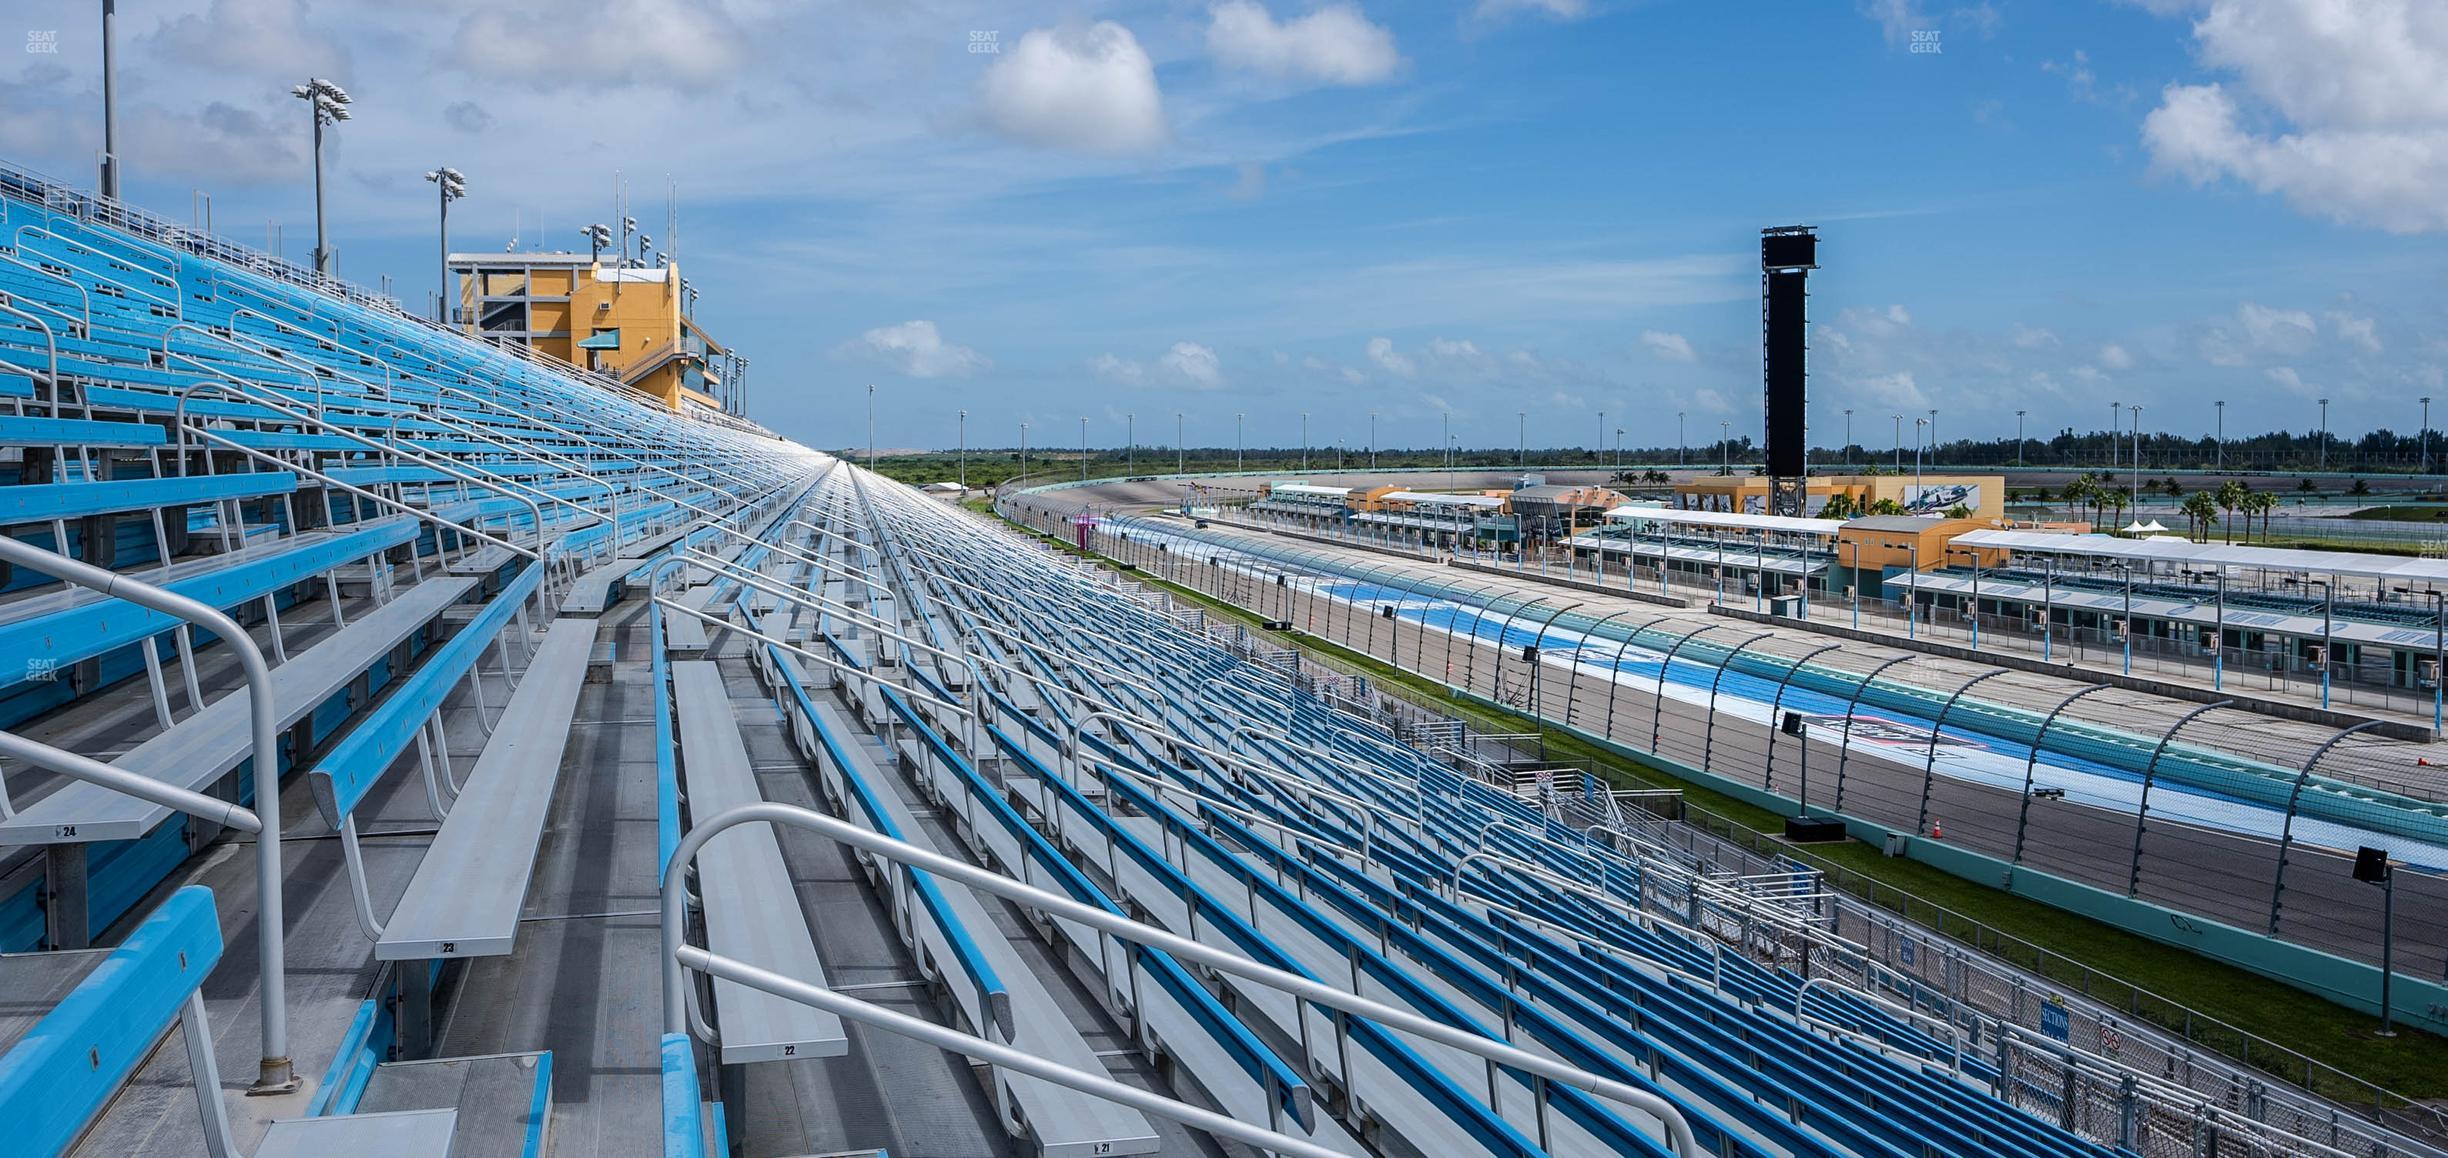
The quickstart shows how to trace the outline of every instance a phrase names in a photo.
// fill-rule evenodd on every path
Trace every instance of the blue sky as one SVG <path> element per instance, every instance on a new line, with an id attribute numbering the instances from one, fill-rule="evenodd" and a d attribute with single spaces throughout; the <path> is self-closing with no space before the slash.
<path id="1" fill-rule="evenodd" d="M 1935 406 L 1943 436 L 2010 434 L 2022 408 L 2034 433 L 2105 425 L 2111 402 L 2144 402 L 2147 427 L 2205 433 L 2223 397 L 2230 432 L 2312 427 L 2327 396 L 2334 431 L 2411 427 L 2448 361 L 2440 231 L 2448 227 L 2448 7 L 2395 0 L 1633 2 L 1585 0 L 867 3 L 441 0 L 417 6 L 277 0 L 177 0 L 121 15 L 130 197 L 176 218 L 206 189 L 221 230 L 258 245 L 278 218 L 294 258 L 311 244 L 303 108 L 284 93 L 309 71 L 339 79 L 359 102 L 333 149 L 333 228 L 345 275 L 421 300 L 434 281 L 430 166 L 462 168 L 473 191 L 453 212 L 457 247 L 576 246 L 578 225 L 611 217 L 614 170 L 628 175 L 636 215 L 661 236 L 667 179 L 682 197 L 680 264 L 704 290 L 702 321 L 754 357 L 758 418 L 817 446 L 863 440 L 866 385 L 878 386 L 881 444 L 948 445 L 961 407 L 974 445 L 1037 442 L 1113 444 L 1136 413 L 1142 444 L 1168 444 L 1179 411 L 1195 444 L 1229 444 L 1240 412 L 1252 446 L 1311 440 L 1365 445 L 1371 410 L 1383 445 L 1435 445 L 1446 420 L 1465 444 L 1509 445 L 1525 409 L 1532 444 L 1586 444 L 1622 425 L 1627 443 L 1672 441 L 1679 410 L 1697 439 L 1758 429 L 1757 229 L 1798 222 L 1821 226 L 1824 269 L 1812 277 L 1813 441 L 1840 442 L 1847 407 L 1866 446 Z M 0 156 L 84 184 L 98 143 L 98 54 L 88 0 L 31 0 L 23 25 L 58 50 L 0 57 Z"/>

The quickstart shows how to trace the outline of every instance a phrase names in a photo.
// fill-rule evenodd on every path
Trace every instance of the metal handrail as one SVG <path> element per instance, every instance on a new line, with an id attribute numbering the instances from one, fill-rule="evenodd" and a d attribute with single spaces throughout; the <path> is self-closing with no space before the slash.
<path id="1" fill-rule="evenodd" d="M 0 261 L 33 271 L 38 275 L 59 280 L 78 292 L 83 302 L 85 335 L 90 335 L 93 326 L 92 317 L 91 292 L 87 287 L 64 274 L 58 273 L 10 254 L 0 254 Z"/>
<path id="2" fill-rule="evenodd" d="M 1480 1057 L 1494 1065 L 1527 1072 L 1648 1113 L 1664 1125 L 1671 1149 L 1682 1158 L 1706 1158 L 1682 1110 L 1662 1096 L 1419 1014 L 1354 995 L 1318 980 L 1266 966 L 1234 953 L 1038 888 L 1001 874 L 805 808 L 773 803 L 742 805 L 701 821 L 686 834 L 666 867 L 660 892 L 665 1032 L 686 1033 L 684 966 L 751 985 L 858 1020 L 880 1025 L 882 1013 L 818 987 L 731 962 L 684 943 L 686 892 L 673 884 L 707 842 L 727 829 L 750 822 L 805 830 L 853 849 L 986 892 L 1065 921 L 1088 926 L 1126 942 L 1199 963 L 1328 1008 Z M 911 1018 L 930 1033 L 966 1036 Z"/>
<path id="3" fill-rule="evenodd" d="M 250 697 L 253 770 L 257 786 L 258 953 L 261 964 L 262 1057 L 252 1093 L 280 1093 L 295 1089 L 297 1081 L 288 1051 L 282 875 L 282 851 L 277 706 L 273 700 L 269 669 L 261 649 L 237 622 L 218 609 L 176 592 L 5 536 L 0 536 L 0 560 L 187 622 L 224 641 L 240 662 Z M 88 766 L 68 769 L 45 765 L 186 812 L 195 812 L 166 791 L 159 797 L 132 792 L 124 779 L 144 780 L 104 765 L 110 775 L 97 779 Z"/>
<path id="4" fill-rule="evenodd" d="M 37 315 L 24 311 L 5 301 L 0 301 L 0 313 L 6 313 L 32 323 L 43 335 L 48 353 L 48 368 L 46 380 L 51 390 L 51 411 L 53 417 L 57 417 L 59 410 L 59 354 L 56 333 L 51 326 Z"/>
<path id="5" fill-rule="evenodd" d="M 185 412 L 188 401 L 195 391 L 206 388 L 218 389 L 299 422 L 321 427 L 333 435 L 377 452 L 406 459 L 466 483 L 485 488 L 527 505 L 535 522 L 536 552 L 539 556 L 547 551 L 545 539 L 546 524 L 540 503 L 489 478 L 477 478 L 454 465 L 392 443 L 387 444 L 250 393 L 256 388 L 220 373 L 184 355 L 171 354 L 207 370 L 209 377 L 186 388 L 179 395 L 175 418 L 181 430 L 178 452 L 184 465 L 188 424 Z M 605 521 L 595 511 L 548 494 L 549 500 L 573 507 L 590 520 Z"/>
<path id="6" fill-rule="evenodd" d="M 1113 1079 L 1044 1059 L 1023 1050 L 898 1012 L 841 993 L 683 944 L 670 951 L 669 968 L 685 967 L 951 1052 L 1155 1115 L 1210 1134 L 1240 1141 L 1267 1152 L 1306 1158 L 1346 1158 L 1341 1152 L 1297 1137 L 1241 1122 L 1234 1117 L 1163 1096 Z M 780 806 L 749 806 L 724 816 L 755 808 Z"/>

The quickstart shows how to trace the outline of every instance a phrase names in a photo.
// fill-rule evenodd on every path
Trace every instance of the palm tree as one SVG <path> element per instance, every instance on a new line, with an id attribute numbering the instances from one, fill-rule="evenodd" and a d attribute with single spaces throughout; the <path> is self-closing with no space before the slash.
<path id="1" fill-rule="evenodd" d="M 2201 538 L 2206 539 L 2212 523 L 2218 520 L 2219 507 L 2215 496 L 2208 492 L 2197 491 L 2186 497 L 2181 505 L 2181 509 L 2187 515 L 2189 528 L 2197 522 L 2201 530 Z"/>
<path id="2" fill-rule="evenodd" d="M 2240 508 L 2244 507 L 2249 488 L 2239 481 L 2231 479 L 2219 486 L 2214 494 L 2216 505 L 2231 517 L 2226 526 L 2226 542 L 2234 542 L 2232 515 Z"/>
<path id="3" fill-rule="evenodd" d="M 2063 489 L 2063 495 L 2068 507 L 2069 520 L 2073 519 L 2082 505 L 2096 498 L 2098 491 L 2097 485 L 2086 475 L 2079 475 L 2067 483 Z M 2093 523 L 2096 528 L 2097 521 L 2095 517 Z"/>
<path id="4" fill-rule="evenodd" d="M 2269 540 L 2271 531 L 2270 524 L 2271 513 L 2280 506 L 2280 499 L 2275 493 L 2262 491 L 2248 492 L 2247 499 L 2253 510 L 2262 516 L 2262 538 L 2265 543 Z"/>
<path id="5" fill-rule="evenodd" d="M 2111 530 L 2115 530 L 2115 524 L 2123 519 L 2122 511 L 2131 503 L 2125 492 L 2110 488 L 2097 490 L 2093 501 L 2102 508 L 2109 517 Z"/>

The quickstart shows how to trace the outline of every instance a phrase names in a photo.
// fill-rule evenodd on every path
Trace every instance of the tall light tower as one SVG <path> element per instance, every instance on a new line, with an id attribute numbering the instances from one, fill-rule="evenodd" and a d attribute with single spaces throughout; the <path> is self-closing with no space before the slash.
<path id="1" fill-rule="evenodd" d="M 965 493 L 966 490 L 966 462 L 965 429 L 966 409 L 959 409 L 957 417 L 957 431 L 956 440 L 959 457 L 959 482 Z"/>
<path id="2" fill-rule="evenodd" d="M 2326 452 L 2328 440 L 2328 425 L 2327 414 L 2330 398 L 2318 398 L 2320 417 L 2318 462 L 2320 470 L 2326 471 Z"/>
<path id="3" fill-rule="evenodd" d="M 2224 400 L 2214 401 L 2215 413 L 2214 442 L 2215 446 L 2215 468 L 2223 472 L 2224 441 L 2223 434 Z"/>
<path id="4" fill-rule="evenodd" d="M 1760 243 L 1765 439 L 1765 470 L 1769 484 L 1767 513 L 1795 517 L 1804 515 L 1807 465 L 1806 325 L 1807 273 L 1817 267 L 1815 230 L 1807 225 L 1762 229 Z"/>
<path id="5" fill-rule="evenodd" d="M 2027 414 L 2027 410 L 2018 409 L 2015 413 L 2017 418 L 2017 452 L 2016 464 L 2019 469 L 2024 465 L 2025 440 L 2025 418 Z"/>
<path id="6" fill-rule="evenodd" d="M 1851 454 L 1854 443 L 1853 418 L 1854 411 L 1851 407 L 1843 410 L 1845 418 L 1845 435 L 1844 464 L 1848 470 L 1852 467 Z"/>
<path id="7" fill-rule="evenodd" d="M 439 208 L 439 227 L 441 268 L 437 294 L 438 320 L 447 326 L 451 319 L 451 301 L 455 296 L 451 291 L 448 257 L 448 212 L 450 203 L 467 195 L 464 176 L 453 168 L 445 166 L 426 172 L 425 179 L 437 185 Z"/>
<path id="8" fill-rule="evenodd" d="M 2420 426 L 2420 435 L 2421 455 L 2419 473 L 2426 474 L 2430 473 L 2429 439 L 2429 425 L 2428 412 L 2432 397 L 2423 395 L 2419 400 L 2422 410 Z"/>
<path id="9" fill-rule="evenodd" d="M 1245 413 L 1236 411 L 1236 474 L 1244 470 L 1245 443 L 1244 438 L 1244 423 Z"/>
<path id="10" fill-rule="evenodd" d="M 102 30 L 103 150 L 100 167 L 99 193 L 103 198 L 115 201 L 119 198 L 120 183 L 116 149 L 115 64 L 115 0 L 101 0 Z"/>
<path id="11" fill-rule="evenodd" d="M 2140 403 L 2129 407 L 2133 424 L 2133 458 L 2130 493 L 2136 521 L 2140 520 L 2139 492 L 2140 476 L 2142 467 L 2141 418 L 2143 407 Z"/>
<path id="12" fill-rule="evenodd" d="M 611 235 L 608 226 L 599 223 L 585 226 L 581 231 L 590 243 L 590 264 L 600 264 L 600 253 L 611 245 Z"/>
<path id="13" fill-rule="evenodd" d="M 319 78 L 310 78 L 309 82 L 292 87 L 292 96 L 309 102 L 312 127 L 312 156 L 316 214 L 317 243 L 313 256 L 313 267 L 318 274 L 330 275 L 332 254 L 329 248 L 326 219 L 322 153 L 325 127 L 349 120 L 351 99 L 340 86 Z"/>
<path id="14" fill-rule="evenodd" d="M 1184 413 L 1176 411 L 1176 419 L 1177 475 L 1186 473 L 1186 444 L 1184 440 Z"/>

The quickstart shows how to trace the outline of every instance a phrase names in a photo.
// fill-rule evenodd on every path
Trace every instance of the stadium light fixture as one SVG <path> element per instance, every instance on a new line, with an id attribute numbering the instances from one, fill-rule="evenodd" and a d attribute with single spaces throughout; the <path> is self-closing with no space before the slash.
<path id="1" fill-rule="evenodd" d="M 426 172 L 425 179 L 437 185 L 439 208 L 439 237 L 441 272 L 437 294 L 437 319 L 446 325 L 450 324 L 452 313 L 450 275 L 448 257 L 448 210 L 452 201 L 464 198 L 466 191 L 465 176 L 453 168 L 445 166 Z"/>
<path id="2" fill-rule="evenodd" d="M 331 255 L 327 231 L 322 154 L 325 128 L 350 119 L 351 98 L 340 86 L 319 78 L 311 78 L 304 84 L 293 86 L 292 95 L 309 103 L 312 129 L 312 152 L 317 238 L 313 259 L 316 273 L 327 275 L 331 272 Z"/>
<path id="3" fill-rule="evenodd" d="M 589 240 L 591 263 L 600 264 L 600 253 L 611 244 L 611 235 L 608 226 L 598 223 L 583 227 L 581 233 Z"/>

